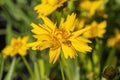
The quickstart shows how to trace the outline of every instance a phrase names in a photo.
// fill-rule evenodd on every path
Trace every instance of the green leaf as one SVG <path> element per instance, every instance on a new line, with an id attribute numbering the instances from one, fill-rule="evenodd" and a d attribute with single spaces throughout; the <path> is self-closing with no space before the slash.
<path id="1" fill-rule="evenodd" d="M 16 61 L 16 57 L 14 57 L 12 61 L 12 63 L 10 67 L 9 71 L 6 76 L 4 80 L 13 80 L 13 74 L 15 69 L 16 63 L 15 65 Z"/>

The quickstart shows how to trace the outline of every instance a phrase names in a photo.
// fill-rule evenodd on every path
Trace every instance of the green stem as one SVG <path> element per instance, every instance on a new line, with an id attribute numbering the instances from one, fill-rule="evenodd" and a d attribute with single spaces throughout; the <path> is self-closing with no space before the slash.
<path id="1" fill-rule="evenodd" d="M 22 57 L 23 60 L 27 69 L 28 69 L 28 71 L 30 74 L 33 80 L 33 76 L 34 78 L 33 72 L 28 62 L 25 57 Z"/>
<path id="2" fill-rule="evenodd" d="M 69 61 L 66 60 L 62 51 L 61 50 L 61 54 L 60 65 L 62 73 L 64 73 L 65 74 L 67 79 L 69 80 L 73 80 L 73 76 L 70 69 L 70 65 Z M 65 78 L 65 77 L 64 76 L 64 78 Z"/>
<path id="3" fill-rule="evenodd" d="M 60 61 L 60 66 L 62 78 L 62 80 L 65 80 L 65 78 L 63 70 L 62 63 Z"/>
<path id="4" fill-rule="evenodd" d="M 68 4 L 69 13 L 73 12 L 75 9 L 75 3 L 74 2 L 76 1 L 72 0 L 69 0 L 67 6 Z"/>
<path id="5" fill-rule="evenodd" d="M 3 80 L 13 80 L 12 77 L 13 73 L 15 69 L 16 57 L 14 57 L 11 65 L 8 73 L 5 79 Z"/>
<path id="6" fill-rule="evenodd" d="M 34 62 L 34 65 L 35 77 L 36 80 L 41 80 L 41 77 L 39 71 L 40 71 L 38 65 L 38 63 L 36 62 Z"/>
<path id="7" fill-rule="evenodd" d="M 2 80 L 2 78 L 4 67 L 4 60 L 2 56 L 1 63 L 1 64 L 0 68 L 1 66 L 0 71 L 0 80 Z"/>
<path id="8" fill-rule="evenodd" d="M 112 48 L 107 59 L 106 63 L 107 67 L 109 65 L 110 67 L 110 65 L 114 67 L 115 65 L 112 64 L 115 57 L 115 52 L 116 48 L 114 48 L 116 47 Z"/>

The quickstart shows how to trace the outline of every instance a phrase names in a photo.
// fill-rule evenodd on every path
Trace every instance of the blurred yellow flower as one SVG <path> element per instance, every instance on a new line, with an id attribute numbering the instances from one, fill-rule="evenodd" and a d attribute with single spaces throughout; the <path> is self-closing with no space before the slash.
<path id="1" fill-rule="evenodd" d="M 116 46 L 120 48 L 120 31 L 117 29 L 115 29 L 115 35 L 109 38 L 107 42 L 107 46 L 109 47 L 113 47 Z"/>
<path id="2" fill-rule="evenodd" d="M 41 4 L 38 5 L 33 9 L 37 11 L 38 15 L 39 18 L 41 15 L 46 16 L 50 15 L 51 13 L 57 9 L 57 8 L 62 6 L 64 2 L 68 1 L 66 0 L 42 0 Z"/>
<path id="3" fill-rule="evenodd" d="M 95 13 L 98 8 L 100 8 L 104 0 L 100 0 L 96 1 L 84 0 L 86 1 L 82 1 L 79 6 L 80 6 L 81 9 L 88 11 L 88 17 L 92 17 Z"/>
<path id="4" fill-rule="evenodd" d="M 92 42 L 88 40 L 81 36 L 81 34 L 82 34 L 87 30 L 89 29 L 87 28 L 76 31 L 74 31 L 76 20 L 76 16 L 73 12 L 73 14 L 67 16 L 66 22 L 65 20 L 64 22 L 64 18 L 62 18 L 60 24 L 59 28 L 56 27 L 56 23 L 55 25 L 51 20 L 46 17 L 40 17 L 43 19 L 44 23 L 45 24 L 41 24 L 37 25 L 33 23 L 30 25 L 33 27 L 32 31 L 35 35 L 34 36 L 37 40 L 37 41 L 30 44 L 28 45 L 33 47 L 32 48 L 32 49 L 37 50 L 42 50 L 48 48 L 50 48 L 49 55 L 50 63 L 55 63 L 59 56 L 62 49 L 64 55 L 67 60 L 68 57 L 73 58 L 75 58 L 76 54 L 77 56 L 76 50 L 80 52 L 90 52 L 92 48 L 88 46 L 87 42 L 88 43 Z"/>
<path id="5" fill-rule="evenodd" d="M 83 28 L 85 24 L 86 20 L 87 19 L 81 18 L 80 18 L 76 20 L 76 25 L 75 30 L 78 30 Z"/>
<path id="6" fill-rule="evenodd" d="M 107 31 L 105 30 L 107 23 L 106 25 L 106 21 L 102 21 L 102 22 L 98 24 L 96 21 L 93 21 L 91 25 L 87 25 L 86 27 L 90 27 L 90 29 L 83 34 L 85 37 L 90 38 L 97 38 L 95 37 L 103 38 L 103 34 Z"/>
<path id="7" fill-rule="evenodd" d="M 2 51 L 4 57 L 11 56 L 12 57 L 16 55 L 17 54 L 22 55 L 20 56 L 24 56 L 28 53 L 26 52 L 28 48 L 27 46 L 28 36 L 26 36 L 22 38 L 18 37 L 17 39 L 13 38 L 12 39 L 10 45 L 7 45 Z"/>

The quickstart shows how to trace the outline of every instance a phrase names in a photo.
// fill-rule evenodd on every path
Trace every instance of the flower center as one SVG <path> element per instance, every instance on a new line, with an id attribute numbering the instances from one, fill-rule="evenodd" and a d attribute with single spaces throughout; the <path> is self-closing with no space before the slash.
<path id="1" fill-rule="evenodd" d="M 21 48 L 22 44 L 21 42 L 15 42 L 13 45 L 14 49 L 17 50 L 20 48 Z"/>
<path id="2" fill-rule="evenodd" d="M 61 46 L 59 40 L 55 37 L 53 37 L 51 41 L 53 41 L 50 43 L 52 43 L 51 47 L 52 49 L 56 49 L 60 47 Z"/>
<path id="3" fill-rule="evenodd" d="M 92 37 L 96 37 L 98 33 L 98 27 L 97 26 L 93 26 L 91 29 L 91 33 L 90 33 Z"/>
<path id="4" fill-rule="evenodd" d="M 70 47 L 72 45 L 70 40 L 66 40 L 62 42 L 64 43 L 62 44 L 64 44 Z"/>
<path id="5" fill-rule="evenodd" d="M 57 38 L 60 40 L 66 39 L 70 37 L 70 34 L 64 29 L 57 29 L 55 32 L 56 39 Z"/>
<path id="6" fill-rule="evenodd" d="M 70 33 L 65 30 L 66 29 L 61 28 L 60 29 L 56 29 L 54 33 L 54 38 L 55 36 L 54 41 L 54 42 L 57 41 L 57 44 L 60 44 L 56 46 L 61 46 L 61 44 L 65 44 L 66 45 L 71 46 L 71 41 L 67 39 L 70 37 Z"/>

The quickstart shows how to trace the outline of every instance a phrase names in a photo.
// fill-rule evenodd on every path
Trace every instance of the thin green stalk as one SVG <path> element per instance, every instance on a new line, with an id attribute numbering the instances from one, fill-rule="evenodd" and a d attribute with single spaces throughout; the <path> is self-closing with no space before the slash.
<path id="1" fill-rule="evenodd" d="M 4 80 L 13 80 L 12 77 L 14 76 L 12 76 L 14 72 L 15 68 L 16 58 L 15 56 L 12 61 L 12 64 L 11 65 L 8 73 Z"/>
<path id="2" fill-rule="evenodd" d="M 115 57 L 115 53 L 116 49 L 115 47 L 113 48 L 112 48 L 106 61 L 106 65 L 109 66 L 107 65 L 111 66 L 110 65 L 114 67 L 116 65 L 113 65 L 113 61 Z"/>
<path id="3" fill-rule="evenodd" d="M 94 68 L 95 75 L 96 73 L 99 77 L 100 75 L 100 71 L 101 63 L 100 65 L 101 61 L 103 52 L 103 41 L 98 39 L 97 37 L 96 40 L 95 50 L 93 54 L 93 58 Z"/>
<path id="4" fill-rule="evenodd" d="M 2 80 L 2 78 L 4 67 L 4 61 L 3 56 L 1 60 L 0 72 L 0 80 Z"/>
<path id="5" fill-rule="evenodd" d="M 38 63 L 39 69 L 41 80 L 44 79 L 46 75 L 45 74 L 45 67 L 43 59 L 38 59 Z"/>
<path id="6" fill-rule="evenodd" d="M 34 75 L 32 70 L 28 62 L 25 57 L 22 57 L 23 60 L 27 69 L 28 69 L 28 71 L 30 74 L 33 80 Z"/>
<path id="7" fill-rule="evenodd" d="M 62 80 L 65 80 L 65 78 L 63 70 L 62 63 L 60 61 L 60 66 L 62 78 Z"/>
<path id="8" fill-rule="evenodd" d="M 69 61 L 66 60 L 64 56 L 62 50 L 61 52 L 61 56 L 60 63 L 62 71 L 65 71 L 63 73 L 65 74 L 67 79 L 69 80 L 73 80 L 73 76 L 70 69 L 70 67 L 69 63 L 70 65 Z"/>
<path id="9" fill-rule="evenodd" d="M 35 77 L 36 80 L 41 80 L 41 77 L 39 71 L 40 71 L 38 65 L 38 63 L 36 62 L 34 62 L 34 65 Z"/>

